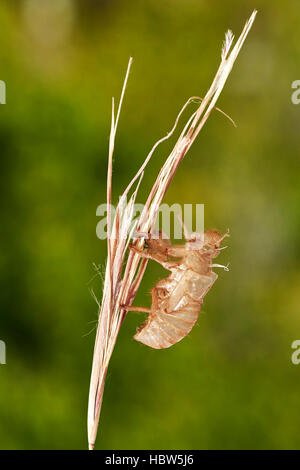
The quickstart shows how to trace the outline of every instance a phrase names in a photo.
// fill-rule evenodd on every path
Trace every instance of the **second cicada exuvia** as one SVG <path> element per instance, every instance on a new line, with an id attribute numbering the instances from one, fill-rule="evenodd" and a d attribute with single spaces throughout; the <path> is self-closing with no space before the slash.
<path id="1" fill-rule="evenodd" d="M 188 334 L 196 323 L 204 297 L 214 283 L 218 276 L 211 268 L 216 267 L 226 267 L 213 263 L 213 259 L 219 255 L 223 238 L 229 236 L 228 232 L 223 235 L 216 231 L 205 231 L 204 240 L 197 234 L 187 239 L 185 245 L 171 245 L 170 240 L 160 237 L 156 239 L 149 237 L 146 243 L 146 249 L 139 251 L 133 245 L 129 247 L 142 257 L 157 261 L 165 268 L 170 271 L 170 275 L 166 278 L 159 281 L 151 291 L 152 301 L 151 309 L 126 305 L 121 306 L 127 310 L 145 312 L 149 313 L 147 320 L 137 331 L 133 338 L 155 349 L 167 348 L 178 342 Z"/>

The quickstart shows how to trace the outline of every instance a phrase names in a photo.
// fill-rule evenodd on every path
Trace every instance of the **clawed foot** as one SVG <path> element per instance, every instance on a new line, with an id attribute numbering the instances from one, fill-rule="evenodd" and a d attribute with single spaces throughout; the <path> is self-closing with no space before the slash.
<path id="1" fill-rule="evenodd" d="M 146 232 L 136 232 L 133 234 L 133 238 L 141 239 L 142 238 L 146 239 L 151 238 L 151 234 Z"/>
<path id="2" fill-rule="evenodd" d="M 120 304 L 120 308 L 127 311 L 129 310 L 130 306 L 125 304 Z"/>
<path id="3" fill-rule="evenodd" d="M 129 249 L 135 253 L 140 254 L 140 256 L 143 252 L 143 250 L 140 250 L 136 248 L 133 244 L 129 244 Z"/>

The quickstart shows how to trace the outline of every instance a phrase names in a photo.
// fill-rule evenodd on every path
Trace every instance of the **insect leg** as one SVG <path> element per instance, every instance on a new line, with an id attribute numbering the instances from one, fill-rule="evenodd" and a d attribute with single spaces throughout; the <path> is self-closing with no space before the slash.
<path id="1" fill-rule="evenodd" d="M 123 304 L 119 306 L 121 307 L 121 308 L 128 311 L 134 311 L 138 312 L 151 313 L 152 311 L 151 309 L 144 307 L 137 307 Z"/>
<path id="2" fill-rule="evenodd" d="M 180 264 L 179 262 L 173 261 L 169 261 L 167 260 L 167 256 L 161 255 L 163 254 L 156 254 L 147 249 L 143 250 L 139 250 L 130 244 L 129 247 L 130 249 L 144 258 L 151 259 L 158 262 L 160 264 L 167 270 L 171 270 Z"/>
<path id="3" fill-rule="evenodd" d="M 226 266 L 219 264 L 214 264 L 208 265 L 212 268 L 215 267 L 222 268 L 226 271 L 229 271 L 229 262 Z"/>
<path id="4" fill-rule="evenodd" d="M 186 249 L 185 245 L 174 245 L 169 248 L 168 248 L 167 252 L 168 256 L 176 258 L 180 258 L 184 256 L 186 253 Z"/>

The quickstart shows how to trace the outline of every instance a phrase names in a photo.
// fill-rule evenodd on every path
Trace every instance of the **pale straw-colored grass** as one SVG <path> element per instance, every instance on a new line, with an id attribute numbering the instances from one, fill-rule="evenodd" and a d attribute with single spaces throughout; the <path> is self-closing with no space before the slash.
<path id="1" fill-rule="evenodd" d="M 112 103 L 112 118 L 109 145 L 109 151 L 107 181 L 108 227 L 107 250 L 107 259 L 102 302 L 100 307 L 99 318 L 94 351 L 89 395 L 88 416 L 88 436 L 89 448 L 93 450 L 96 439 L 103 396 L 105 381 L 109 363 L 121 325 L 127 313 L 120 306 L 124 304 L 129 305 L 133 302 L 147 265 L 147 260 L 143 259 L 137 254 L 128 249 L 128 245 L 134 231 L 145 234 L 153 230 L 158 211 L 168 187 L 180 163 L 188 151 L 207 120 L 217 101 L 236 59 L 256 16 L 255 10 L 245 25 L 239 38 L 231 50 L 234 37 L 230 30 L 226 33 L 221 55 L 221 61 L 215 77 L 204 98 L 194 97 L 190 98 L 181 109 L 170 132 L 154 145 L 141 167 L 120 198 L 112 225 L 110 209 L 112 189 L 112 163 L 116 133 L 123 99 L 132 62 L 130 57 L 116 117 L 114 99 Z M 175 130 L 182 114 L 191 102 L 199 103 L 197 110 L 191 115 L 184 127 L 174 147 L 160 171 L 150 193 L 137 223 L 133 226 L 134 206 L 138 189 L 142 179 L 144 170 L 158 145 L 169 138 Z M 140 238 L 136 243 L 138 248 L 143 249 L 144 239 Z"/>

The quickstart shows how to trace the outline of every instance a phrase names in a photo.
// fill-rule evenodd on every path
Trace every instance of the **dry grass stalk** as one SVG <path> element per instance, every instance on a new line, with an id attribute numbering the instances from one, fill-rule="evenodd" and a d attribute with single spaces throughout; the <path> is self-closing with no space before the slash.
<path id="1" fill-rule="evenodd" d="M 171 131 L 154 145 L 141 167 L 120 198 L 112 226 L 110 220 L 110 210 L 112 187 L 112 160 L 117 127 L 132 60 L 130 58 L 119 104 L 116 117 L 114 107 L 114 99 L 112 105 L 112 118 L 109 145 L 109 152 L 107 182 L 108 226 L 107 250 L 108 252 L 102 302 L 100 309 L 98 326 L 96 336 L 90 386 L 88 416 L 88 434 L 89 448 L 93 450 L 96 438 L 108 365 L 111 357 L 121 325 L 126 315 L 126 311 L 119 307 L 123 304 L 130 305 L 133 301 L 146 268 L 147 260 L 140 258 L 138 254 L 128 250 L 129 241 L 134 231 L 145 233 L 153 230 L 157 214 L 167 189 L 180 163 L 190 148 L 212 111 L 229 75 L 233 65 L 256 16 L 255 10 L 249 19 L 236 43 L 230 52 L 234 37 L 230 30 L 226 34 L 221 56 L 221 62 L 211 86 L 203 99 L 196 97 L 189 98 L 179 113 Z M 199 107 L 191 116 L 184 127 L 173 149 L 159 173 L 147 200 L 141 215 L 135 227 L 132 226 L 133 216 L 133 209 L 139 185 L 143 177 L 143 172 L 158 145 L 169 138 L 176 129 L 179 119 L 186 108 L 191 102 L 200 102 Z M 143 249 L 144 239 L 139 239 L 136 243 L 137 248 Z M 137 186 L 127 202 L 131 189 L 136 182 Z M 127 262 L 125 259 L 128 252 Z"/>

